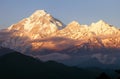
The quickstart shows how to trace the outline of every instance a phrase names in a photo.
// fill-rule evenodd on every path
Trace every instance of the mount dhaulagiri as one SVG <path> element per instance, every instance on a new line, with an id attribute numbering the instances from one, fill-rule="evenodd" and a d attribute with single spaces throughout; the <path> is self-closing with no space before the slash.
<path id="1" fill-rule="evenodd" d="M 89 65 L 83 65 L 88 63 L 86 62 L 94 63 L 92 62 L 97 62 L 98 64 L 102 64 L 102 67 L 107 68 L 107 64 L 108 65 L 113 68 L 119 68 L 120 66 L 119 60 L 120 60 L 119 55 L 120 57 L 120 33 L 119 29 L 114 26 L 110 25 L 102 20 L 99 21 L 90 25 L 82 25 L 77 22 L 78 21 L 73 21 L 67 25 L 66 25 L 59 20 L 55 18 L 44 10 L 37 10 L 37 11 L 33 13 L 30 17 L 24 19 L 17 23 L 12 25 L 6 29 L 1 30 L 0 33 L 0 44 L 2 47 L 6 47 L 12 49 L 13 49 L 26 55 L 32 56 L 36 58 L 38 58 L 44 61 L 50 60 L 54 60 L 68 65 L 79 65 L 83 67 L 87 67 Z"/>

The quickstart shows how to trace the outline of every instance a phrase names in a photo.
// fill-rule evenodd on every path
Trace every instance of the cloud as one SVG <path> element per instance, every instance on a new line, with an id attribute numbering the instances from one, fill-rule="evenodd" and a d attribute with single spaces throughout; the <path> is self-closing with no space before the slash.
<path id="1" fill-rule="evenodd" d="M 55 61 L 60 60 L 64 60 L 72 58 L 68 55 L 66 54 L 55 53 L 53 53 L 51 54 L 39 56 L 33 56 L 40 59 L 41 60 L 45 61 L 52 60 L 57 60 Z"/>
<path id="2" fill-rule="evenodd" d="M 97 58 L 101 63 L 106 64 L 111 64 L 115 63 L 116 59 L 116 58 L 109 55 L 98 53 L 99 54 L 94 54 L 90 57 L 95 58 Z"/>

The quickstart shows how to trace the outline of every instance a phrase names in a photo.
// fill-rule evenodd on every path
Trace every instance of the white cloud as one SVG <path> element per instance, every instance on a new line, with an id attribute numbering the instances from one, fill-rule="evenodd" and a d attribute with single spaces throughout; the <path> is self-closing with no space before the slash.
<path id="1" fill-rule="evenodd" d="M 106 64 L 111 64 L 115 63 L 116 59 L 116 58 L 109 55 L 98 53 L 96 54 L 94 54 L 90 57 L 95 58 L 97 58 L 101 63 Z"/>
<path id="2" fill-rule="evenodd" d="M 44 61 L 51 60 L 61 60 L 70 59 L 72 57 L 68 56 L 70 55 L 57 53 L 53 53 L 51 54 L 39 56 L 33 56 L 36 57 Z"/>

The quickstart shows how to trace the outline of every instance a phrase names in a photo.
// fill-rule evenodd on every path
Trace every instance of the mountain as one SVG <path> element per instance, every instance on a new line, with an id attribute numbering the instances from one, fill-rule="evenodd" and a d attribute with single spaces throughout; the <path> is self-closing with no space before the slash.
<path id="1" fill-rule="evenodd" d="M 80 78 L 85 79 L 95 79 L 100 73 L 101 72 L 97 72 L 89 71 L 84 69 L 80 69 L 76 67 L 70 67 L 63 64 L 59 63 L 53 61 L 43 62 L 37 59 L 33 58 L 29 56 L 24 55 L 18 52 L 13 52 L 11 53 L 10 53 L 0 57 L 0 74 L 1 74 L 0 78 L 6 78 L 4 79 L 9 78 L 17 79 L 26 78 L 33 79 L 37 78 L 48 79 L 82 79 Z"/>
<path id="2" fill-rule="evenodd" d="M 98 35 L 99 34 L 104 35 L 102 34 L 106 35 L 115 34 L 119 33 L 119 29 L 115 28 L 115 27 L 108 24 L 102 20 L 101 20 L 96 23 L 92 23 L 90 26 L 90 31 L 92 31 L 96 34 Z"/>
<path id="3" fill-rule="evenodd" d="M 46 36 L 57 31 L 58 30 L 62 29 L 64 26 L 64 24 L 60 21 L 57 19 L 53 17 L 51 16 L 53 15 L 48 14 L 46 11 L 42 10 L 38 10 L 36 11 L 29 17 L 22 20 L 16 24 L 11 25 L 8 29 L 11 30 L 16 30 L 28 32 L 30 35 L 31 33 L 30 37 L 32 37 L 32 35 L 34 39 L 35 38 L 40 37 L 40 34 L 44 36 L 45 35 Z M 34 36 L 34 34 L 37 34 L 37 37 L 36 35 Z"/>
<path id="4" fill-rule="evenodd" d="M 120 53 L 120 33 L 119 29 L 114 26 L 110 25 L 104 21 L 102 20 L 99 21 L 95 23 L 93 23 L 89 25 L 84 25 L 80 24 L 76 21 L 73 21 L 69 23 L 69 24 L 65 26 L 61 21 L 55 18 L 44 10 L 37 10 L 37 11 L 33 13 L 30 17 L 24 19 L 17 23 L 12 25 L 6 29 L 0 31 L 0 45 L 3 47 L 9 48 L 22 53 L 26 55 L 32 56 L 36 58 L 38 58 L 44 61 L 53 60 L 69 65 L 79 65 L 77 64 L 84 65 L 80 63 L 86 62 L 92 60 L 98 61 L 98 63 L 106 64 L 107 65 L 120 65 L 119 60 L 120 60 L 119 55 L 120 57 L 119 51 Z M 110 67 L 112 68 L 114 66 Z"/>
<path id="5" fill-rule="evenodd" d="M 13 50 L 8 48 L 0 47 L 0 56 L 13 52 L 15 51 Z"/>

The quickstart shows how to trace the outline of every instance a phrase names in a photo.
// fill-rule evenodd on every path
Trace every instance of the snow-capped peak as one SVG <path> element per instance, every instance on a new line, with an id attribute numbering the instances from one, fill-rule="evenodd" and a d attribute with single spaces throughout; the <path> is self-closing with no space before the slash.
<path id="1" fill-rule="evenodd" d="M 101 20 L 100 20 L 95 24 L 103 26 L 107 26 L 108 25 L 105 21 Z"/>
<path id="2" fill-rule="evenodd" d="M 26 18 L 15 24 L 12 25 L 7 29 L 12 30 L 17 30 L 22 31 L 20 30 L 24 31 L 29 32 L 33 34 L 41 34 L 39 33 L 46 35 L 50 34 L 58 30 L 63 28 L 64 26 L 62 22 L 55 18 L 44 10 L 38 10 L 34 12 L 30 17 Z"/>
<path id="3" fill-rule="evenodd" d="M 99 21 L 95 23 L 92 23 L 89 28 L 90 30 L 91 31 L 97 34 L 109 34 L 116 33 L 118 30 L 117 29 L 110 26 L 109 24 L 102 20 Z"/>
<path id="4" fill-rule="evenodd" d="M 79 22 L 75 21 L 71 21 L 73 22 L 70 22 L 67 26 L 71 27 L 80 26 Z"/>
<path id="5" fill-rule="evenodd" d="M 51 15 L 47 13 L 45 10 L 38 10 L 34 12 L 31 16 L 32 17 L 36 16 L 39 17 L 43 16 L 48 14 L 48 15 Z"/>
<path id="6" fill-rule="evenodd" d="M 105 23 L 105 21 L 101 20 L 100 20 L 96 23 Z"/>
<path id="7" fill-rule="evenodd" d="M 105 21 L 101 20 L 97 21 L 99 22 L 93 23 L 92 22 L 91 26 L 104 26 L 108 25 Z"/>
<path id="8" fill-rule="evenodd" d="M 75 21 L 73 21 L 69 24 L 80 25 L 79 22 Z"/>
<path id="9" fill-rule="evenodd" d="M 71 22 L 67 25 L 65 29 L 67 30 L 76 31 L 80 29 L 80 25 L 77 21 L 73 21 Z"/>

